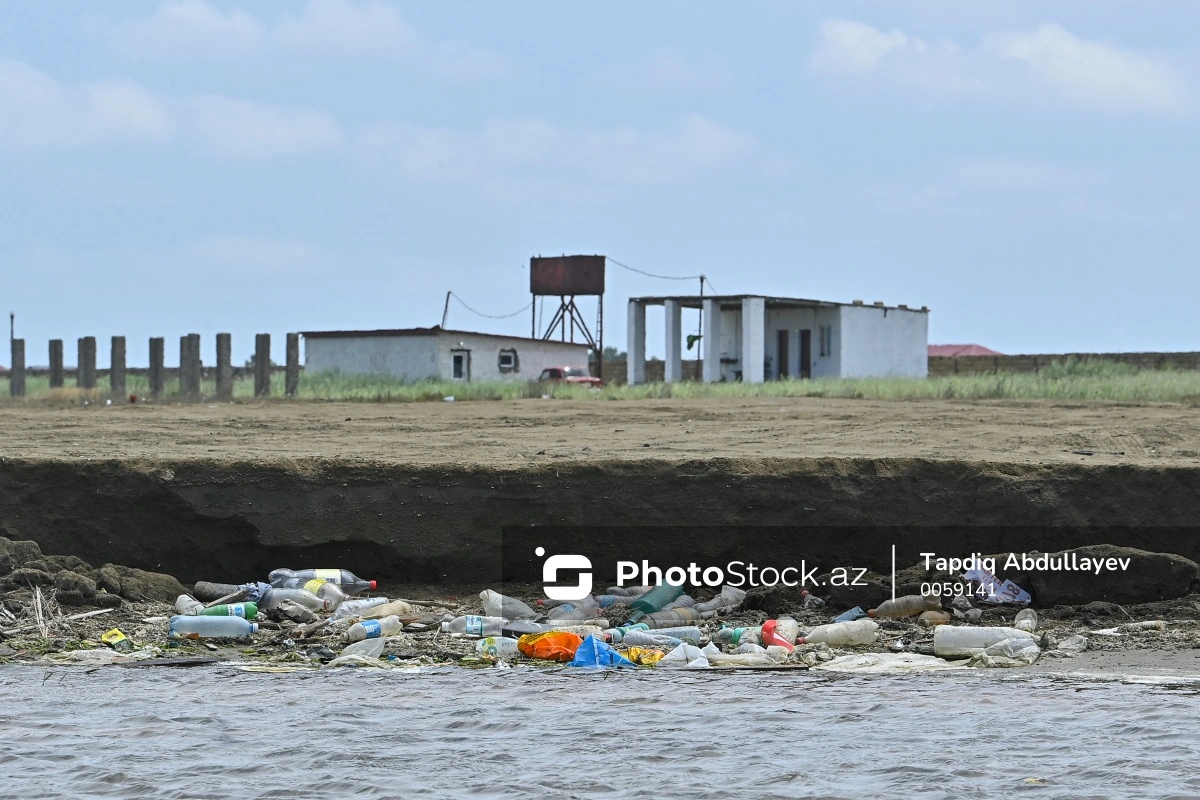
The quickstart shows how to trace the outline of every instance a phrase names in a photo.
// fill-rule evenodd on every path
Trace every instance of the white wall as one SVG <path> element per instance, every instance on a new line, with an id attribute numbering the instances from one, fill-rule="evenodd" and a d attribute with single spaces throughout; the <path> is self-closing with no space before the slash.
<path id="1" fill-rule="evenodd" d="M 305 367 L 307 372 L 339 371 L 345 374 L 365 374 L 386 375 L 411 381 L 433 378 L 452 379 L 452 352 L 461 348 L 470 351 L 470 379 L 474 381 L 535 380 L 547 366 L 587 366 L 588 346 L 577 344 L 450 332 L 435 335 L 311 338 L 305 339 Z M 517 351 L 517 371 L 504 373 L 499 370 L 499 352 L 507 347 Z"/>
<path id="2" fill-rule="evenodd" d="M 834 377 L 839 374 L 840 364 L 837 342 L 840 337 L 838 308 L 792 308 L 768 309 L 766 313 L 765 336 L 765 353 L 770 365 L 766 376 L 768 380 L 778 379 L 779 373 L 778 330 L 788 330 L 788 376 L 797 380 L 800 376 L 800 330 L 809 330 L 811 339 L 810 360 L 811 377 Z M 820 346 L 820 325 L 832 325 L 834 345 L 831 355 L 822 356 Z"/>
<path id="3" fill-rule="evenodd" d="M 842 377 L 880 377 L 893 376 L 926 377 L 928 373 L 928 314 L 920 311 L 882 308 L 871 306 L 841 306 L 841 337 L 835 336 L 834 347 L 840 350 Z"/>
<path id="4" fill-rule="evenodd" d="M 439 377 L 439 369 L 435 336 L 376 336 L 368 337 L 305 338 L 305 368 L 307 372 L 339 371 L 344 374 L 363 374 L 386 375 L 412 380 Z"/>
<path id="5" fill-rule="evenodd" d="M 546 367 L 588 367 L 588 346 L 583 344 L 478 335 L 449 332 L 438 335 L 438 357 L 442 377 L 450 380 L 452 373 L 452 352 L 464 348 L 470 351 L 470 381 L 536 380 Z M 502 373 L 499 369 L 499 357 L 501 349 L 516 349 L 518 368 L 516 372 Z"/>

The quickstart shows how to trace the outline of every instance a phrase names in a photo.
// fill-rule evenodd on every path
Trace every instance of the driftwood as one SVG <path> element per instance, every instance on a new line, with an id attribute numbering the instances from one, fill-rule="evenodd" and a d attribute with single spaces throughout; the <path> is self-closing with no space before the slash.
<path id="1" fill-rule="evenodd" d="M 411 605 L 422 605 L 440 607 L 450 609 L 457 609 L 463 604 L 444 601 L 428 600 L 418 600 L 397 598 L 392 600 L 407 603 Z"/>
<path id="2" fill-rule="evenodd" d="M 108 608 L 75 614 L 61 618 L 61 621 L 72 621 L 111 613 L 116 609 Z M 9 630 L 4 630 L 0 632 L 7 636 L 10 636 L 29 631 L 38 630 L 40 626 L 36 624 L 31 624 Z"/>
<path id="3" fill-rule="evenodd" d="M 238 591 L 204 604 L 204 608 L 211 608 L 223 604 L 240 602 L 250 595 L 248 589 L 242 589 Z"/>

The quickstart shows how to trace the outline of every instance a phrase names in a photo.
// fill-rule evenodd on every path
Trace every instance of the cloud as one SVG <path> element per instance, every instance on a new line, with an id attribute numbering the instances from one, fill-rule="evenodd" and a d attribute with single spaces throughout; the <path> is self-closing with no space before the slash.
<path id="1" fill-rule="evenodd" d="M 952 41 L 932 43 L 897 29 L 884 31 L 862 22 L 843 19 L 827 19 L 820 25 L 817 43 L 808 61 L 812 73 L 890 87 L 914 88 L 942 94 L 969 92 L 1004 96 L 1017 101 L 1029 98 L 1037 88 L 1048 90 L 1075 107 L 1112 112 L 1176 113 L 1186 107 L 1186 86 L 1170 66 L 1160 59 L 1081 38 L 1057 25 L 1043 25 L 1030 32 L 989 34 L 974 46 L 966 47 Z M 1010 69 L 1013 64 L 1025 65 L 1021 72 Z"/>
<path id="2" fill-rule="evenodd" d="M 597 72 L 593 77 L 593 83 L 601 87 L 633 92 L 710 91 L 720 90 L 728 87 L 732 81 L 729 71 L 719 62 L 712 58 L 701 61 L 693 61 L 674 49 L 663 48 L 632 64 L 611 67 Z"/>
<path id="3" fill-rule="evenodd" d="M 103 30 L 113 50 L 125 58 L 148 61 L 233 61 L 249 59 L 320 58 L 358 59 L 377 58 L 399 61 L 447 79 L 469 81 L 503 76 L 512 71 L 508 61 L 495 52 L 458 40 L 434 41 L 406 21 L 393 7 L 377 0 L 310 0 L 296 13 L 285 13 L 270 24 L 241 9 L 222 10 L 202 0 L 166 0 L 147 18 L 109 26 Z"/>
<path id="4" fill-rule="evenodd" d="M 369 127 L 360 137 L 360 149 L 370 161 L 388 165 L 409 179 L 422 181 L 487 180 L 505 176 L 526 181 L 542 177 L 541 170 L 602 183 L 636 185 L 685 182 L 707 171 L 730 165 L 750 153 L 756 145 L 754 137 L 693 113 L 658 131 L 645 131 L 627 125 L 595 130 L 564 128 L 535 118 L 489 119 L 479 130 L 466 132 L 402 123 L 391 123 Z"/>
<path id="5" fill-rule="evenodd" d="M 136 84 L 124 81 L 104 81 L 73 86 L 67 86 L 21 62 L 0 59 L 0 150 L 35 150 L 97 142 L 128 140 L 158 140 L 166 137 L 170 130 L 169 114 L 163 104 L 149 92 Z"/>
<path id="6" fill-rule="evenodd" d="M 202 150 L 225 156 L 252 158 L 299 155 L 337 149 L 342 145 L 343 135 L 339 124 L 331 116 L 310 109 L 280 107 L 211 95 L 175 97 L 157 94 L 132 81 L 105 81 L 69 86 L 19 61 L 0 61 L 0 151 L 34 151 L 103 143 L 134 143 L 184 141 Z"/>
<path id="7" fill-rule="evenodd" d="M 1185 91 L 1183 83 L 1167 65 L 1157 60 L 1106 44 L 1082 39 L 1057 25 L 1045 24 L 1031 32 L 991 36 L 987 45 L 1000 58 L 1024 63 L 1037 80 L 1058 92 L 1077 106 L 1109 111 L 1179 112 L 1185 107 Z"/>

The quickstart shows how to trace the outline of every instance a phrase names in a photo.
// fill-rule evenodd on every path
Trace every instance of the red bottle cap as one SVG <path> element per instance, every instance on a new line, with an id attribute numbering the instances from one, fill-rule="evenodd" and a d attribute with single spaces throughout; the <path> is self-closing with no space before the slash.
<path id="1" fill-rule="evenodd" d="M 375 590 L 377 586 L 377 581 L 373 580 L 372 580 L 370 581 L 369 582 L 369 590 Z"/>

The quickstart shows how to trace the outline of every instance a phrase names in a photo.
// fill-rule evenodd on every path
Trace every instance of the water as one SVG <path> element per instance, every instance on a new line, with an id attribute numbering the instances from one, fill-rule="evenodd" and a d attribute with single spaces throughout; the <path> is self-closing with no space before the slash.
<path id="1" fill-rule="evenodd" d="M 0 783 L 9 797 L 268 798 L 346 797 L 385 798 L 706 798 L 721 794 L 760 798 L 864 797 L 882 792 L 889 798 L 988 798 L 1024 794 L 1037 798 L 1200 797 L 1200 678 L 1134 683 L 1000 671 L 857 677 L 815 673 L 645 671 L 632 674 L 450 669 L 419 674 L 347 669 L 281 674 L 248 673 L 226 666 L 183 669 L 51 668 L 0 666 Z"/>

